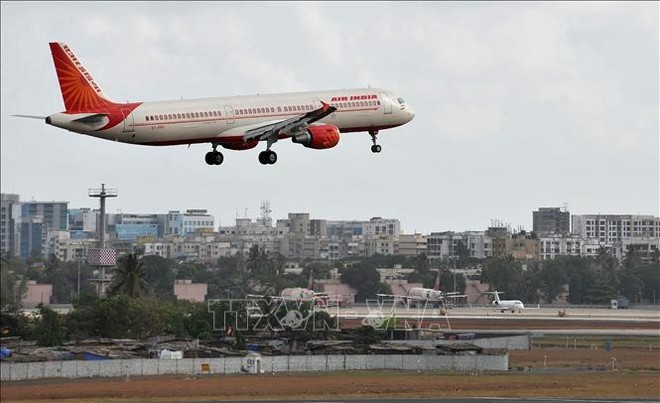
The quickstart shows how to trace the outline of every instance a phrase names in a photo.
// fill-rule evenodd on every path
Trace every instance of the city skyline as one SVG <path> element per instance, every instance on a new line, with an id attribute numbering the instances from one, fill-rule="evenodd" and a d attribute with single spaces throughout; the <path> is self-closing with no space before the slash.
<path id="1" fill-rule="evenodd" d="M 123 211 L 134 213 L 205 208 L 216 218 L 216 225 L 229 225 L 238 217 L 258 217 L 261 201 L 270 200 L 273 218 L 300 211 L 329 220 L 364 220 L 374 216 L 398 218 L 405 233 L 486 228 L 495 220 L 531 231 L 533 209 L 567 204 L 571 213 L 660 215 L 658 153 L 658 3 L 383 3 L 376 7 L 369 3 L 2 3 L 1 191 L 18 194 L 25 200 L 68 200 L 72 206 L 97 208 L 86 192 L 102 183 L 118 190 L 119 197 L 108 203 L 108 213 Z M 371 86 L 393 89 L 411 104 L 418 116 L 408 125 L 381 133 L 382 154 L 372 155 L 368 134 L 343 134 L 337 147 L 326 151 L 308 150 L 288 141 L 274 145 L 281 158 L 277 165 L 265 167 L 256 163 L 257 150 L 226 153 L 227 161 L 220 167 L 208 167 L 199 160 L 209 145 L 152 148 L 119 144 L 61 131 L 36 120 L 13 118 L 12 114 L 46 115 L 64 109 L 48 46 L 51 41 L 67 41 L 107 94 L 118 101 L 158 100 Z"/>
<path id="2" fill-rule="evenodd" d="M 450 231 L 455 232 L 484 231 L 490 227 L 506 227 L 514 233 L 522 230 L 529 233 L 533 231 L 533 222 L 535 215 L 546 210 L 555 210 L 564 214 L 568 214 L 571 219 L 575 216 L 633 216 L 653 217 L 657 215 L 650 213 L 621 212 L 617 213 L 589 212 L 573 213 L 565 206 L 538 206 L 530 212 L 530 226 L 516 226 L 504 220 L 495 220 L 484 227 L 459 229 L 453 228 L 433 229 L 427 232 L 413 231 L 406 231 L 405 222 L 398 217 L 388 217 L 373 215 L 367 217 L 349 218 L 345 217 L 329 218 L 315 214 L 311 211 L 288 211 L 285 215 L 279 216 L 272 214 L 268 200 L 263 200 L 257 210 L 261 210 L 265 207 L 271 211 L 270 215 L 273 227 L 278 220 L 288 220 L 292 214 L 308 214 L 310 219 L 340 222 L 350 222 L 354 221 L 365 222 L 376 219 L 393 220 L 399 221 L 401 234 L 427 234 Z M 250 219 L 251 223 L 262 219 L 261 213 L 242 215 L 237 214 L 229 223 L 220 222 L 210 210 L 204 206 L 186 207 L 179 209 L 170 208 L 163 211 L 131 211 L 119 209 L 115 211 L 107 207 L 106 201 L 106 215 L 162 215 L 175 212 L 207 215 L 213 217 L 213 228 L 214 232 L 223 227 L 234 227 L 237 219 Z M 33 199 L 27 200 L 23 198 L 19 194 L 3 193 L 3 196 L 18 196 L 20 203 L 66 203 L 68 212 L 85 209 L 92 211 L 99 212 L 99 205 L 90 204 L 77 206 L 66 200 L 37 200 Z M 113 197 L 112 202 L 118 200 Z M 558 230 L 557 233 L 566 233 Z M 571 233 L 574 228 L 570 228 Z M 570 227 L 570 220 L 568 226 Z"/>

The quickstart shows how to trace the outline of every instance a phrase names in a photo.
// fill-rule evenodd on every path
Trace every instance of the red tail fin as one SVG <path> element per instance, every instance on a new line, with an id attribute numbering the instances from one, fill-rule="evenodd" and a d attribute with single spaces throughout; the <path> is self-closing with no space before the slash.
<path id="1" fill-rule="evenodd" d="M 98 112 L 115 104 L 105 96 L 100 88 L 66 44 L 53 42 L 49 44 L 60 86 L 61 91 L 65 106 L 67 112 L 77 113 L 90 112 Z"/>
<path id="2" fill-rule="evenodd" d="M 440 278 L 440 269 L 438 269 L 433 289 L 436 291 L 439 291 L 441 287 Z"/>

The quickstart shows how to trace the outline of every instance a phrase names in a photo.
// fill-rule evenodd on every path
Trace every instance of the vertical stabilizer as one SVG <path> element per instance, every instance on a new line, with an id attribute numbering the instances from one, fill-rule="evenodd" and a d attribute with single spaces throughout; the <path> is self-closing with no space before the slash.
<path id="1" fill-rule="evenodd" d="M 73 113 L 98 112 L 114 105 L 115 103 L 108 99 L 79 60 L 65 43 L 51 42 L 50 47 L 66 110 L 66 112 Z"/>
<path id="2" fill-rule="evenodd" d="M 441 287 L 440 276 L 441 271 L 442 270 L 438 269 L 434 284 L 433 289 L 433 290 L 438 291 L 439 291 Z"/>
<path id="3" fill-rule="evenodd" d="M 313 290 L 313 270 L 310 270 L 308 281 L 308 283 L 307 287 L 309 290 Z"/>

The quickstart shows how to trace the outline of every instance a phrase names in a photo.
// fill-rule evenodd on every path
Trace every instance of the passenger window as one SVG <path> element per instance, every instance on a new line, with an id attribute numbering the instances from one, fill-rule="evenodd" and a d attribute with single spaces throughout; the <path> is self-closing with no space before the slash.
<path id="1" fill-rule="evenodd" d="M 270 107 L 270 112 L 272 113 L 276 112 L 275 111 L 274 107 Z"/>
<path id="2" fill-rule="evenodd" d="M 222 116 L 220 111 L 218 111 L 218 116 Z"/>

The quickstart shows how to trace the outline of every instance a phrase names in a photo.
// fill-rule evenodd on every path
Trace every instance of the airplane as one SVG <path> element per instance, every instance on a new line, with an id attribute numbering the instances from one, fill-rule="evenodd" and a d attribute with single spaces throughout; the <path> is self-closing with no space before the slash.
<path id="1" fill-rule="evenodd" d="M 408 291 L 407 295 L 403 296 L 401 295 L 377 294 L 378 297 L 399 299 L 408 302 L 408 301 L 424 303 L 428 302 L 441 303 L 444 305 L 446 299 L 468 297 L 465 295 L 461 295 L 457 292 L 450 292 L 446 293 L 440 290 L 440 271 L 438 269 L 433 288 L 412 287 Z"/>
<path id="2" fill-rule="evenodd" d="M 341 134 L 351 132 L 368 132 L 373 143 L 370 150 L 374 153 L 382 152 L 377 140 L 378 131 L 400 126 L 411 121 L 415 115 L 410 105 L 389 90 L 376 88 L 362 88 L 290 93 L 282 93 L 169 101 L 117 103 L 108 98 L 66 43 L 51 42 L 50 47 L 66 111 L 45 117 L 30 115 L 13 115 L 20 117 L 43 119 L 49 125 L 98 138 L 132 144 L 158 146 L 210 143 L 213 149 L 204 155 L 207 165 L 220 165 L 224 160 L 223 154 L 217 150 L 218 146 L 231 150 L 246 150 L 254 148 L 261 141 L 266 141 L 266 150 L 259 152 L 259 162 L 265 165 L 277 162 L 277 155 L 270 147 L 279 140 L 290 138 L 293 142 L 312 149 L 328 149 L 337 145 Z"/>
<path id="3" fill-rule="evenodd" d="M 523 303 L 519 300 L 501 300 L 499 297 L 500 294 L 503 294 L 503 292 L 495 291 L 490 292 L 484 292 L 487 294 L 491 294 L 495 297 L 491 304 L 494 306 L 494 309 L 499 310 L 503 313 L 509 309 L 514 314 L 516 309 L 520 313 L 525 308 Z"/>
<path id="4" fill-rule="evenodd" d="M 258 299 L 269 298 L 273 301 L 284 301 L 307 302 L 311 302 L 322 307 L 327 307 L 327 300 L 331 297 L 326 293 L 321 293 L 313 291 L 313 271 L 310 271 L 307 288 L 299 287 L 285 288 L 281 291 L 279 296 L 274 296 L 270 297 L 265 295 L 259 295 L 249 294 L 247 298 L 260 298 Z"/>

